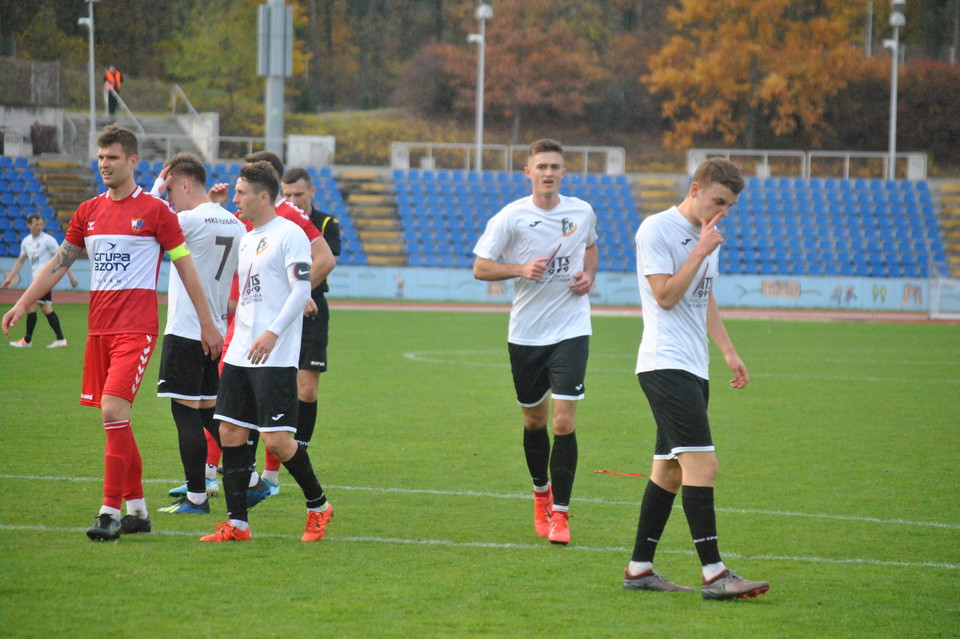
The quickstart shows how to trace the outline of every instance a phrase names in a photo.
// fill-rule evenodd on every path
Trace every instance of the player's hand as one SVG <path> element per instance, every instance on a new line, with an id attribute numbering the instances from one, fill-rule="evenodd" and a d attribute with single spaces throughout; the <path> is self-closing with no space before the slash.
<path id="1" fill-rule="evenodd" d="M 163 167 L 163 168 L 157 177 L 154 185 L 154 189 L 159 197 L 163 197 L 164 193 L 170 188 L 171 180 L 169 173 L 170 166 L 168 165 Z"/>
<path id="2" fill-rule="evenodd" d="M 10 278 L 5 278 L 0 286 L 1 287 L 5 289 L 9 287 L 10 282 Z"/>
<path id="3" fill-rule="evenodd" d="M 70 277 L 70 281 L 72 288 L 77 288 L 77 287 L 79 283 L 77 279 L 71 275 Z"/>
<path id="4" fill-rule="evenodd" d="M 303 311 L 304 316 L 312 316 L 317 314 L 319 309 L 315 301 L 311 297 L 306 304 Z"/>
<path id="5" fill-rule="evenodd" d="M 521 276 L 527 279 L 535 281 L 540 280 L 547 269 L 550 259 L 545 257 L 543 258 L 539 258 L 523 266 L 521 270 Z"/>
<path id="6" fill-rule="evenodd" d="M 573 282 L 568 287 L 572 292 L 578 295 L 585 295 L 589 293 L 592 288 L 594 279 L 590 274 L 580 271 L 573 276 Z"/>
<path id="7" fill-rule="evenodd" d="M 276 344 L 278 336 L 268 330 L 261 335 L 252 343 L 247 355 L 247 359 L 255 365 L 265 363 Z"/>
<path id="8" fill-rule="evenodd" d="M 15 326 L 22 317 L 24 313 L 24 309 L 16 305 L 3 316 L 2 323 L 0 323 L 0 327 L 7 338 L 11 338 L 10 328 Z"/>
<path id="9" fill-rule="evenodd" d="M 730 386 L 735 389 L 743 389 L 749 382 L 749 375 L 746 367 L 737 355 L 733 354 L 725 358 L 728 368 L 733 372 L 734 377 L 730 382 Z"/>
<path id="10" fill-rule="evenodd" d="M 726 216 L 726 212 L 722 212 L 702 225 L 698 246 L 702 248 L 705 254 L 709 255 L 724 242 L 724 238 L 720 230 L 716 228 L 717 224 L 722 218 Z"/>
<path id="11" fill-rule="evenodd" d="M 227 203 L 229 186 L 229 183 L 216 183 L 211 188 L 208 193 L 210 200 L 223 206 Z"/>
<path id="12" fill-rule="evenodd" d="M 223 337 L 212 322 L 207 325 L 201 324 L 201 344 L 205 355 L 208 355 L 212 360 L 216 360 L 220 357 L 223 347 Z"/>

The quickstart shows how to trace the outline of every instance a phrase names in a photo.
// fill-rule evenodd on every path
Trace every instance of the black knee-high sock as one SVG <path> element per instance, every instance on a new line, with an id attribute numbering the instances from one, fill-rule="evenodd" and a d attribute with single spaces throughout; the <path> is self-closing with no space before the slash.
<path id="1" fill-rule="evenodd" d="M 205 478 L 206 440 L 203 434 L 203 425 L 200 411 L 182 404 L 175 400 L 171 400 L 171 410 L 177 429 L 180 455 L 189 492 L 200 493 L 205 493 Z"/>
<path id="2" fill-rule="evenodd" d="M 305 447 L 309 445 L 314 433 L 317 415 L 317 401 L 310 402 L 298 401 L 298 420 L 297 429 L 294 437 L 297 442 Z"/>
<path id="3" fill-rule="evenodd" d="M 550 443 L 547 428 L 544 427 L 536 430 L 524 429 L 523 440 L 523 446 L 528 469 L 532 478 L 534 486 L 546 486 L 550 480 L 548 474 L 550 455 Z"/>
<path id="4" fill-rule="evenodd" d="M 200 408 L 199 411 L 204 429 L 211 435 L 220 448 L 219 422 L 214 421 L 215 407 L 210 407 L 208 408 Z"/>
<path id="5" fill-rule="evenodd" d="M 38 321 L 37 314 L 36 312 L 26 314 L 26 327 L 25 334 L 23 339 L 28 343 L 32 342 L 32 336 Z"/>
<path id="6" fill-rule="evenodd" d="M 713 487 L 684 486 L 682 488 L 682 503 L 694 544 L 702 565 L 717 563 L 721 561 L 718 545 Z"/>
<path id="7" fill-rule="evenodd" d="M 50 326 L 55 333 L 57 340 L 61 340 L 65 339 L 62 331 L 59 318 L 55 311 L 54 311 L 46 315 L 47 320 Z"/>
<path id="8" fill-rule="evenodd" d="M 578 449 L 576 432 L 565 435 L 555 435 L 550 462 L 550 468 L 554 505 L 567 506 L 570 501 L 578 460 Z"/>
<path id="9" fill-rule="evenodd" d="M 308 453 L 304 446 L 298 445 L 297 450 L 293 457 L 283 463 L 284 466 L 302 489 L 306 502 L 307 508 L 318 508 L 323 506 L 327 501 L 326 497 L 312 466 Z"/>
<path id="10" fill-rule="evenodd" d="M 640 562 L 653 562 L 657 546 L 669 518 L 676 495 L 660 487 L 651 480 L 647 484 L 641 505 L 636 540 L 632 560 Z"/>
<path id="11" fill-rule="evenodd" d="M 257 454 L 260 437 L 259 431 L 251 430 L 248 436 L 247 444 L 249 448 L 249 454 L 251 462 L 255 471 L 256 466 Z"/>
<path id="12" fill-rule="evenodd" d="M 228 446 L 222 447 L 224 472 L 223 477 L 223 484 L 228 514 L 229 518 L 248 521 L 246 494 L 252 470 L 252 462 L 249 456 L 248 446 L 244 444 L 239 446 Z"/>

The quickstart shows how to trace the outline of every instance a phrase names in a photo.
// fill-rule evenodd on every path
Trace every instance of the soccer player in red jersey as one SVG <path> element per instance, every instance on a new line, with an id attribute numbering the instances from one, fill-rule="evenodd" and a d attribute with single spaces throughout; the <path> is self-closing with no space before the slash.
<path id="1" fill-rule="evenodd" d="M 176 216 L 166 203 L 143 190 L 135 183 L 135 171 L 138 161 L 138 140 L 131 131 L 111 124 L 98 137 L 98 169 L 109 191 L 81 204 L 71 220 L 64 242 L 10 311 L 4 315 L 0 327 L 6 335 L 32 304 L 64 276 L 85 247 L 92 269 L 87 341 L 80 404 L 99 408 L 106 433 L 103 506 L 86 535 L 93 541 L 110 541 L 128 533 L 150 532 L 151 526 L 142 488 L 142 462 L 130 424 L 131 408 L 158 337 L 158 316 L 156 288 L 163 252 L 168 252 L 199 317 L 203 352 L 217 359 L 224 343 L 212 317 Z M 121 518 L 122 501 L 127 502 L 127 516 Z"/>

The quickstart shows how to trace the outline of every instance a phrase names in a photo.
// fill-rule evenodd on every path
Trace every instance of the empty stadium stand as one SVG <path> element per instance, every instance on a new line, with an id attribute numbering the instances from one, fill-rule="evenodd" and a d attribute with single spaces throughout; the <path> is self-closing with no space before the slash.
<path id="1" fill-rule="evenodd" d="M 933 188 L 926 182 L 849 179 L 751 178 L 729 218 L 722 223 L 726 236 L 720 268 L 728 274 L 900 277 L 947 276 L 960 269 L 960 185 L 946 184 Z M 488 219 L 507 203 L 529 194 L 529 183 L 522 172 L 439 170 L 396 170 L 371 177 L 362 172 L 343 170 L 336 175 L 328 168 L 308 168 L 317 188 L 316 203 L 338 217 L 342 231 L 341 265 L 389 264 L 449 268 L 471 268 L 473 261 L 472 249 Z M 634 234 L 642 218 L 680 199 L 684 183 L 664 176 L 636 178 L 631 185 L 626 176 L 567 173 L 562 191 L 590 202 L 597 212 L 601 251 L 600 270 L 626 272 L 635 270 Z M 52 187 L 25 158 L 0 157 L 0 256 L 17 256 L 27 214 L 37 212 L 47 218 L 49 229 L 62 241 L 63 233 L 48 198 Z M 228 183 L 230 201 L 241 163 L 208 163 L 209 184 Z M 148 189 L 163 166 L 160 162 L 143 162 L 138 168 L 136 181 Z M 89 165 L 98 193 L 104 190 L 94 162 Z"/>

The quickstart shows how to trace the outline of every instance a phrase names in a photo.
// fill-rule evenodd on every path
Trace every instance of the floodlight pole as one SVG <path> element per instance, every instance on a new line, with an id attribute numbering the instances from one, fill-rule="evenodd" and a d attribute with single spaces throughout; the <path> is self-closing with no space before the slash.
<path id="1" fill-rule="evenodd" d="M 88 63 L 89 85 L 89 120 L 88 143 L 88 151 L 89 157 L 96 157 L 96 104 L 95 71 L 94 28 L 94 16 L 93 3 L 100 0 L 87 0 L 89 12 L 88 17 L 80 17 L 77 24 L 88 27 Z"/>
<path id="2" fill-rule="evenodd" d="M 899 28 L 905 24 L 905 18 L 903 12 L 905 10 L 906 0 L 892 0 L 892 11 L 890 17 L 890 23 L 893 28 L 893 38 L 884 42 L 885 46 L 891 49 L 892 55 L 891 89 L 888 160 L 888 174 L 887 179 L 896 180 L 896 147 L 898 80 L 899 46 Z"/>
<path id="3" fill-rule="evenodd" d="M 485 22 L 493 17 L 492 7 L 482 1 L 476 11 L 475 15 L 478 21 L 479 34 L 468 34 L 467 41 L 478 45 L 477 87 L 476 92 L 476 112 L 475 135 L 476 144 L 475 157 L 475 171 L 482 171 L 483 133 L 484 109 L 484 94 L 485 82 L 484 78 L 485 66 Z"/>

